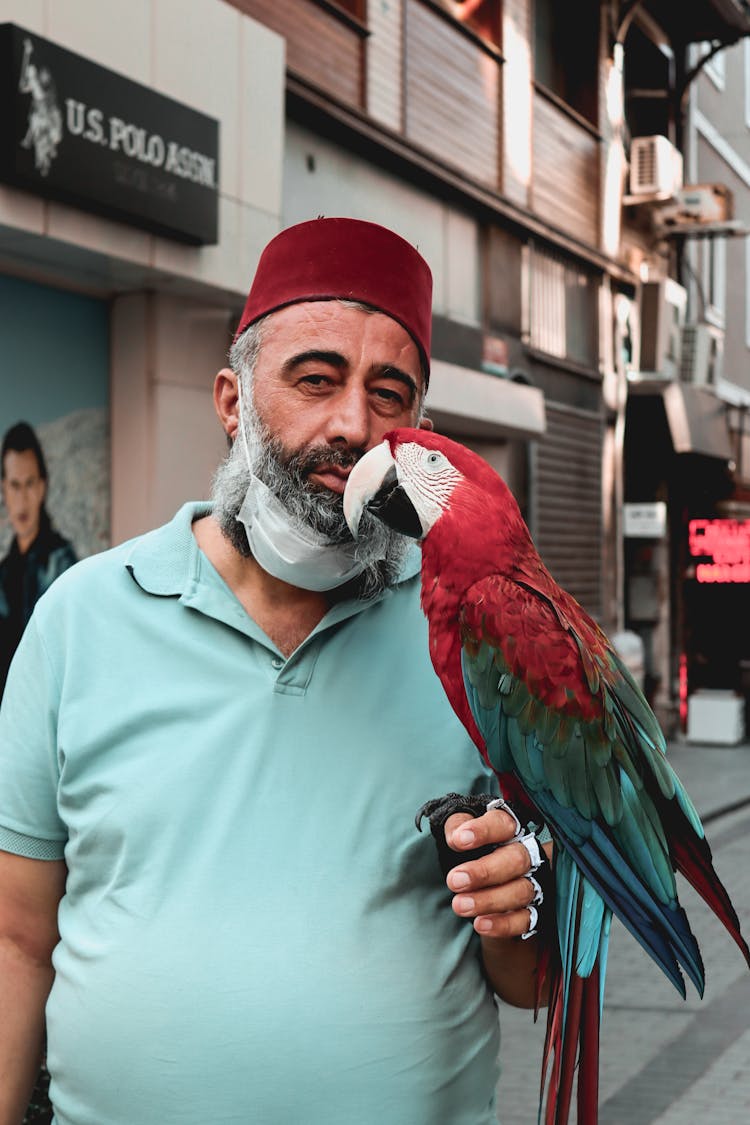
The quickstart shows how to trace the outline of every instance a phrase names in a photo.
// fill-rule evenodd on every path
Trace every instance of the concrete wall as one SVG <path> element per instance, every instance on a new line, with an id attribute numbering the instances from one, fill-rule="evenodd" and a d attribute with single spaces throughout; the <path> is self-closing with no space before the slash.
<path id="1" fill-rule="evenodd" d="M 480 323 L 479 260 L 479 231 L 477 222 L 466 213 L 442 202 L 294 123 L 287 123 L 282 211 L 284 225 L 324 215 L 340 215 L 379 222 L 394 229 L 419 249 L 432 268 L 434 283 L 433 312 L 473 326 Z"/>

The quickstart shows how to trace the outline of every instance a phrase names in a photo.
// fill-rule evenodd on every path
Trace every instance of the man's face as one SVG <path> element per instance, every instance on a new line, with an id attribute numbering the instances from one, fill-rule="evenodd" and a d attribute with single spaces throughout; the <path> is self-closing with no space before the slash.
<path id="1" fill-rule="evenodd" d="M 306 453 L 313 463 L 306 473 L 308 486 L 342 496 L 351 466 L 368 450 L 378 444 L 390 429 L 417 424 L 422 378 L 418 349 L 408 332 L 386 314 L 367 312 L 332 301 L 295 304 L 272 315 L 264 325 L 262 343 L 253 378 L 253 399 L 258 418 L 268 435 L 281 447 L 287 457 L 297 455 L 303 467 Z"/>
<path id="2" fill-rule="evenodd" d="M 264 324 L 251 386 L 253 399 L 243 398 L 243 414 L 253 472 L 280 500 L 293 524 L 312 529 L 332 543 L 352 543 L 343 512 L 343 490 L 351 468 L 367 450 L 378 444 L 389 429 L 417 424 L 422 390 L 422 377 L 418 349 L 407 332 L 385 314 L 369 313 L 331 301 L 295 305 L 271 315 Z M 234 442 L 230 454 L 215 475 L 212 492 L 214 514 L 226 536 L 241 555 L 250 555 L 245 529 L 237 518 L 251 478 L 235 413 L 228 408 L 222 419 Z M 397 576 L 409 542 L 373 518 L 361 524 L 356 553 L 365 567 L 360 587 L 373 593 Z M 230 386 L 222 372 L 216 385 Z"/>
<path id="3" fill-rule="evenodd" d="M 37 458 L 33 450 L 16 451 L 10 450 L 5 454 L 3 466 L 2 491 L 10 522 L 22 553 L 29 547 L 38 534 L 41 508 L 45 497 L 46 483 L 40 474 Z"/>

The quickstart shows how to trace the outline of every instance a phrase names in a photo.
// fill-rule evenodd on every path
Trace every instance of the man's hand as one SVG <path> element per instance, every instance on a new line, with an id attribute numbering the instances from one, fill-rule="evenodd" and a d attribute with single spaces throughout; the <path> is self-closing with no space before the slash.
<path id="1" fill-rule="evenodd" d="M 467 852 L 488 845 L 495 846 L 496 850 L 480 858 L 461 863 L 460 853 L 456 857 L 456 866 L 448 873 L 447 885 L 454 894 L 452 909 L 461 917 L 473 920 L 474 929 L 482 936 L 507 939 L 524 935 L 530 928 L 531 915 L 529 907 L 535 895 L 535 886 L 526 876 L 531 870 L 530 855 L 522 843 L 507 843 L 516 833 L 517 824 L 511 814 L 499 809 L 492 809 L 476 819 L 465 813 L 454 813 L 445 823 L 446 842 L 456 853 Z"/>

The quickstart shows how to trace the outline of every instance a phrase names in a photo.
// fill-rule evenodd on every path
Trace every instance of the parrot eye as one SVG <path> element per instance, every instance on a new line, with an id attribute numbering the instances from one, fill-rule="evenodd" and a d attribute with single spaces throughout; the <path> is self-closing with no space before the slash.
<path id="1" fill-rule="evenodd" d="M 425 465 L 428 471 L 434 472 L 446 466 L 446 458 L 440 453 L 432 450 L 425 459 Z"/>

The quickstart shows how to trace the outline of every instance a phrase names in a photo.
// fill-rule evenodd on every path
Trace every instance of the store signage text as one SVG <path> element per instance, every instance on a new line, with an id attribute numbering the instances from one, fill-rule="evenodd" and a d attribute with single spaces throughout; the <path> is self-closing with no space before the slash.
<path id="1" fill-rule="evenodd" d="M 79 136 L 90 143 L 105 145 L 113 152 L 122 152 L 127 156 L 157 168 L 163 168 L 168 172 L 212 188 L 216 186 L 216 160 L 171 141 L 166 141 L 157 133 L 151 134 L 144 128 L 114 116 L 106 118 L 102 110 L 70 98 L 66 100 L 66 124 L 70 136 Z"/>
<path id="2" fill-rule="evenodd" d="M 0 96 L 4 105 L 0 130 L 0 180 L 198 245 L 217 242 L 218 184 L 218 123 L 213 119 L 10 24 L 0 25 Z"/>
<path id="3" fill-rule="evenodd" d="M 728 519 L 692 519 L 688 527 L 688 549 L 692 558 L 705 560 L 695 564 L 695 577 L 699 583 L 750 583 L 750 520 L 743 521 Z"/>

